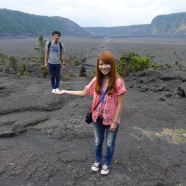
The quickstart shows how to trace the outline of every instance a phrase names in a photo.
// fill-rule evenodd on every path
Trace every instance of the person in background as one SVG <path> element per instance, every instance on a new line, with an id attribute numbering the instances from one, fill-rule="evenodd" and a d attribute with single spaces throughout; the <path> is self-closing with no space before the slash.
<path id="1" fill-rule="evenodd" d="M 85 88 L 84 90 L 80 91 L 61 90 L 55 94 L 68 94 L 77 96 L 81 96 L 92 95 L 93 97 L 92 105 L 91 110 L 92 108 L 92 114 L 94 131 L 95 145 L 94 144 L 95 150 L 95 161 L 91 167 L 91 170 L 95 172 L 101 168 L 101 174 L 106 176 L 109 172 L 115 148 L 115 142 L 118 131 L 120 124 L 120 116 L 122 111 L 124 100 L 124 96 L 126 92 L 126 88 L 123 79 L 117 74 L 116 69 L 116 63 L 115 59 L 113 55 L 110 51 L 104 51 L 98 56 L 97 60 L 96 71 L 96 75 Z M 102 154 L 103 147 L 103 143 L 105 137 L 107 147 L 106 150 L 106 154 L 103 161 L 103 152 Z"/>
<path id="2" fill-rule="evenodd" d="M 45 62 L 44 66 L 47 68 L 48 66 L 49 70 L 51 79 L 52 93 L 58 92 L 59 90 L 60 78 L 61 66 L 64 70 L 65 66 L 65 57 L 64 50 L 65 52 L 64 44 L 59 41 L 59 39 L 61 35 L 59 31 L 53 31 L 52 36 L 53 37 L 52 41 L 48 41 L 46 44 L 45 49 Z"/>

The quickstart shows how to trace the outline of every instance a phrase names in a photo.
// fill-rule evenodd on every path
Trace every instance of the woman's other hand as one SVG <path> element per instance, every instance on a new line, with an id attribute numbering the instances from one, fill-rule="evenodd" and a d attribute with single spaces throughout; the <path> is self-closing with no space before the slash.
<path id="1" fill-rule="evenodd" d="M 109 131 L 114 132 L 116 129 L 118 124 L 113 122 L 112 122 L 110 126 L 110 127 Z"/>

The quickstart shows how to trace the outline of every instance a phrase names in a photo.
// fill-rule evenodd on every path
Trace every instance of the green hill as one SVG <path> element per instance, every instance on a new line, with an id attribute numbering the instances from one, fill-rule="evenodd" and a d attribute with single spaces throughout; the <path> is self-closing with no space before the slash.
<path id="1" fill-rule="evenodd" d="M 19 11 L 15 11 L 6 9 L 0 9 L 0 34 L 31 34 L 36 35 L 34 34 L 49 35 L 54 30 L 59 30 L 63 35 L 72 36 L 86 36 L 91 35 L 88 33 L 81 27 L 79 25 L 68 19 L 60 17 L 56 17 L 40 16 L 24 13 Z"/>
<path id="2" fill-rule="evenodd" d="M 148 25 L 138 25 L 126 26 L 108 27 L 85 27 L 85 29 L 86 31 L 91 33 L 92 36 L 99 37 L 128 37 L 132 36 L 139 37 L 137 36 L 141 37 L 149 35 L 150 29 L 150 25 L 146 24 Z"/>
<path id="3" fill-rule="evenodd" d="M 186 13 L 178 13 L 166 15 L 160 15 L 156 17 L 152 20 L 151 24 L 139 25 L 124 26 L 110 27 L 81 27 L 74 22 L 66 18 L 54 16 L 55 17 L 41 16 L 36 15 L 5 9 L 0 9 L 0 35 L 7 34 L 26 34 L 39 35 L 37 34 L 44 35 L 50 35 L 53 30 L 59 30 L 63 35 L 68 36 L 84 36 L 107 37 L 165 37 L 177 37 L 186 38 Z"/>
<path id="4" fill-rule="evenodd" d="M 151 35 L 169 35 L 182 36 L 186 36 L 186 13 L 175 13 L 177 14 L 161 15 L 156 17 L 152 20 L 151 25 Z"/>
<path id="5" fill-rule="evenodd" d="M 92 35 L 97 36 L 118 37 L 125 37 L 132 36 L 137 37 L 135 36 L 142 37 L 158 37 L 179 37 L 186 38 L 186 13 L 174 13 L 176 14 L 162 15 L 156 17 L 152 20 L 151 24 L 141 25 L 124 26 L 116 27 L 87 27 L 84 29 L 92 34 Z"/>

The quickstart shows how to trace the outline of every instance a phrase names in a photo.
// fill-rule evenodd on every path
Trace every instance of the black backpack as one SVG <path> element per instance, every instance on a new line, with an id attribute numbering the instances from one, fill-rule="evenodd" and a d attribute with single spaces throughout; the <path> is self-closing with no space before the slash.
<path id="1" fill-rule="evenodd" d="M 62 52 L 62 44 L 63 43 L 59 42 L 60 48 L 60 52 Z M 49 41 L 48 46 L 48 50 L 50 50 L 51 42 L 52 41 Z"/>

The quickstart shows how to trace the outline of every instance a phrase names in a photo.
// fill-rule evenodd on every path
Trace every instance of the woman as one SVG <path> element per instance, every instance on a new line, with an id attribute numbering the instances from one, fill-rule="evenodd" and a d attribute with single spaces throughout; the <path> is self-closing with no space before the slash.
<path id="1" fill-rule="evenodd" d="M 116 70 L 116 66 L 115 59 L 112 53 L 108 51 L 103 51 L 98 57 L 97 61 L 96 70 L 96 77 L 94 77 L 90 83 L 86 86 L 84 90 L 80 91 L 75 91 L 61 90 L 56 94 L 65 94 L 63 93 L 79 96 L 85 96 L 88 94 L 93 96 L 92 109 L 92 114 L 94 130 L 95 144 L 95 163 L 92 165 L 91 170 L 97 172 L 101 167 L 101 174 L 105 175 L 109 173 L 111 161 L 114 153 L 116 136 L 119 128 L 120 120 L 120 115 L 122 111 L 124 96 L 126 90 L 124 82 L 122 78 L 117 74 Z M 107 147 L 106 154 L 104 161 L 104 163 L 102 159 L 102 149 L 104 138 L 105 135 Z"/>

